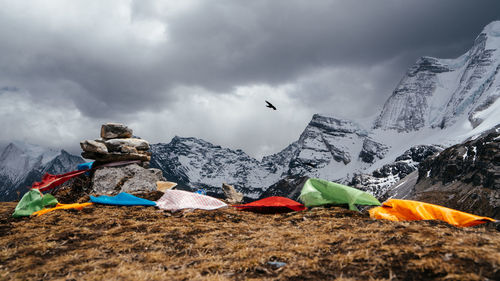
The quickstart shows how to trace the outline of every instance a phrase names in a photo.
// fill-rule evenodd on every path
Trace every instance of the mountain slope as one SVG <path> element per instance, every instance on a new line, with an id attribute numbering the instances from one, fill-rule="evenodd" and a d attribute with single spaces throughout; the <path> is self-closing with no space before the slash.
<path id="1" fill-rule="evenodd" d="M 49 149 L 34 145 L 19 142 L 15 142 L 8 145 L 3 151 L 0 157 L 0 201 L 9 201 L 18 199 L 34 181 L 39 181 L 44 173 L 59 174 L 74 170 L 78 164 L 85 162 L 81 157 L 72 155 L 63 150 L 59 151 Z"/>
<path id="2" fill-rule="evenodd" d="M 500 68 L 500 22 L 496 21 L 486 26 L 474 42 L 473 46 L 467 53 L 456 59 L 441 59 L 429 57 L 423 57 L 413 66 L 409 69 L 386 103 L 381 113 L 375 122 L 375 128 L 390 129 L 401 131 L 414 131 L 423 128 L 447 128 L 465 118 L 469 120 L 471 127 L 476 127 L 484 120 L 477 115 L 497 101 L 500 94 L 500 80 L 498 76 Z"/>
<path id="3" fill-rule="evenodd" d="M 496 128 L 488 131 L 463 143 L 452 146 L 439 153 L 421 162 L 418 172 L 415 180 L 405 179 L 392 189 L 387 196 L 418 200 L 433 203 L 468 212 L 500 219 L 500 125 Z"/>
<path id="4" fill-rule="evenodd" d="M 151 166 L 162 170 L 166 178 L 193 189 L 202 187 L 214 196 L 222 196 L 221 183 L 225 182 L 232 185 L 246 196 L 252 198 L 257 198 L 270 186 L 287 176 L 310 176 L 326 178 L 339 181 L 344 179 L 346 173 L 369 167 L 372 160 L 383 155 L 386 147 L 371 140 L 360 126 L 350 121 L 327 117 L 315 114 L 297 141 L 293 143 L 279 153 L 264 157 L 261 162 L 249 156 L 240 150 L 233 150 L 214 145 L 205 141 L 194 138 L 184 138 L 176 137 L 168 144 L 152 144 L 152 155 Z"/>

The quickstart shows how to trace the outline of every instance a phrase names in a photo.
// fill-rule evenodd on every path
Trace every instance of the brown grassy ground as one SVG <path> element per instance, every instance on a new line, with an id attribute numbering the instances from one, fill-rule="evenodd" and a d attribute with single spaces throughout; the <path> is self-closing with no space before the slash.
<path id="1" fill-rule="evenodd" d="M 438 222 L 410 222 L 398 223 L 372 220 L 365 215 L 338 208 L 316 208 L 305 212 L 271 215 L 254 214 L 231 209 L 169 213 L 150 207 L 119 207 L 94 205 L 81 211 L 63 210 L 32 218 L 14 219 L 10 217 L 16 203 L 1 203 L 0 208 L 0 280 L 39 280 L 276 280 L 449 280 L 500 280 L 500 232 L 483 227 L 460 229 Z M 280 267 L 268 262 L 282 262 L 287 264 Z"/>

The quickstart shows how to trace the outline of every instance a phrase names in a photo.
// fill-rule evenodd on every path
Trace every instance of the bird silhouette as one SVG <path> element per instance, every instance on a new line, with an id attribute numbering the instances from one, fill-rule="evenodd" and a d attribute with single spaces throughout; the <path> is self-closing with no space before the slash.
<path id="1" fill-rule="evenodd" d="M 276 110 L 276 107 L 269 102 L 268 101 L 264 101 L 268 104 L 265 106 L 274 110 Z"/>

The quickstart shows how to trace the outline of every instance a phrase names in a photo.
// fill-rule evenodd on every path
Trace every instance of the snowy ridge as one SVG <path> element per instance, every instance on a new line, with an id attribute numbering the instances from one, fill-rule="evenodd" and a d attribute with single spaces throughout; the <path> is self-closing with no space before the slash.
<path id="1" fill-rule="evenodd" d="M 485 110 L 498 100 L 500 93 L 500 80 L 498 76 L 500 68 L 500 22 L 496 21 L 485 27 L 483 31 L 476 39 L 472 48 L 465 54 L 456 59 L 441 59 L 429 57 L 421 57 L 414 66 L 410 67 L 408 71 L 385 104 L 381 113 L 375 122 L 375 129 L 379 128 L 387 130 L 392 129 L 405 132 L 418 130 L 424 128 L 447 128 L 462 120 L 466 117 L 473 128 L 477 126 L 484 120 L 476 115 Z"/>
<path id="2" fill-rule="evenodd" d="M 21 179 L 26 172 L 44 165 L 54 159 L 59 153 L 58 151 L 51 149 L 45 149 L 41 147 L 20 142 L 9 143 L 0 156 L 0 173 L 7 177 L 13 181 L 17 181 Z"/>
<path id="3" fill-rule="evenodd" d="M 212 195 L 222 195 L 220 186 L 223 182 L 234 185 L 237 190 L 244 193 L 248 198 L 257 198 L 272 185 L 283 178 L 291 175 L 296 176 L 306 175 L 346 182 L 345 174 L 371 166 L 359 156 L 361 152 L 367 150 L 377 158 L 384 154 L 387 147 L 368 138 L 367 131 L 351 121 L 322 116 L 315 114 L 297 141 L 293 143 L 277 154 L 266 156 L 260 162 L 241 151 L 224 148 L 196 138 L 186 138 L 176 137 L 168 144 L 152 144 L 152 155 L 151 166 L 163 170 L 165 177 L 169 180 L 175 181 L 192 189 L 203 187 Z"/>
<path id="4" fill-rule="evenodd" d="M 217 195 L 222 195 L 221 186 L 223 182 L 233 185 L 237 188 L 244 191 L 247 197 L 257 198 L 262 189 L 267 186 L 266 178 L 270 173 L 267 167 L 263 166 L 260 162 L 244 153 L 242 150 L 233 150 L 214 145 L 206 141 L 194 138 L 188 138 L 174 137 L 170 143 L 166 144 L 155 144 L 151 146 L 152 154 L 151 166 L 162 170 L 166 178 L 180 183 L 193 189 L 204 188 L 212 194 Z"/>
<path id="5" fill-rule="evenodd" d="M 81 157 L 72 155 L 63 150 L 59 151 L 21 142 L 14 142 L 5 147 L 0 156 L 0 201 L 5 201 L 14 200 L 18 198 L 17 192 L 19 191 L 21 196 L 25 192 L 27 187 L 31 185 L 35 181 L 39 181 L 44 173 L 58 174 L 65 173 L 76 169 L 76 166 L 84 161 Z"/>

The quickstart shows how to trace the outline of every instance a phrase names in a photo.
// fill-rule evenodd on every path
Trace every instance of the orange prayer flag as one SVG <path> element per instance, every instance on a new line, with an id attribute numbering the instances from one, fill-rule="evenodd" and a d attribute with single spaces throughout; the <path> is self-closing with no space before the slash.
<path id="1" fill-rule="evenodd" d="M 441 220 L 455 226 L 462 227 L 474 226 L 480 224 L 490 221 L 494 222 L 494 219 L 487 217 L 478 216 L 452 209 L 437 205 L 421 202 L 409 200 L 390 199 L 381 205 L 380 207 L 369 209 L 370 217 L 377 219 L 385 219 L 395 221 L 429 220 Z"/>
<path id="2" fill-rule="evenodd" d="M 80 203 L 66 204 L 62 204 L 58 203 L 55 208 L 49 208 L 43 209 L 39 211 L 33 213 L 32 216 L 36 215 L 39 216 L 40 216 L 49 212 L 51 212 L 58 209 L 73 209 L 82 210 L 83 208 L 93 204 L 94 203 Z"/>

